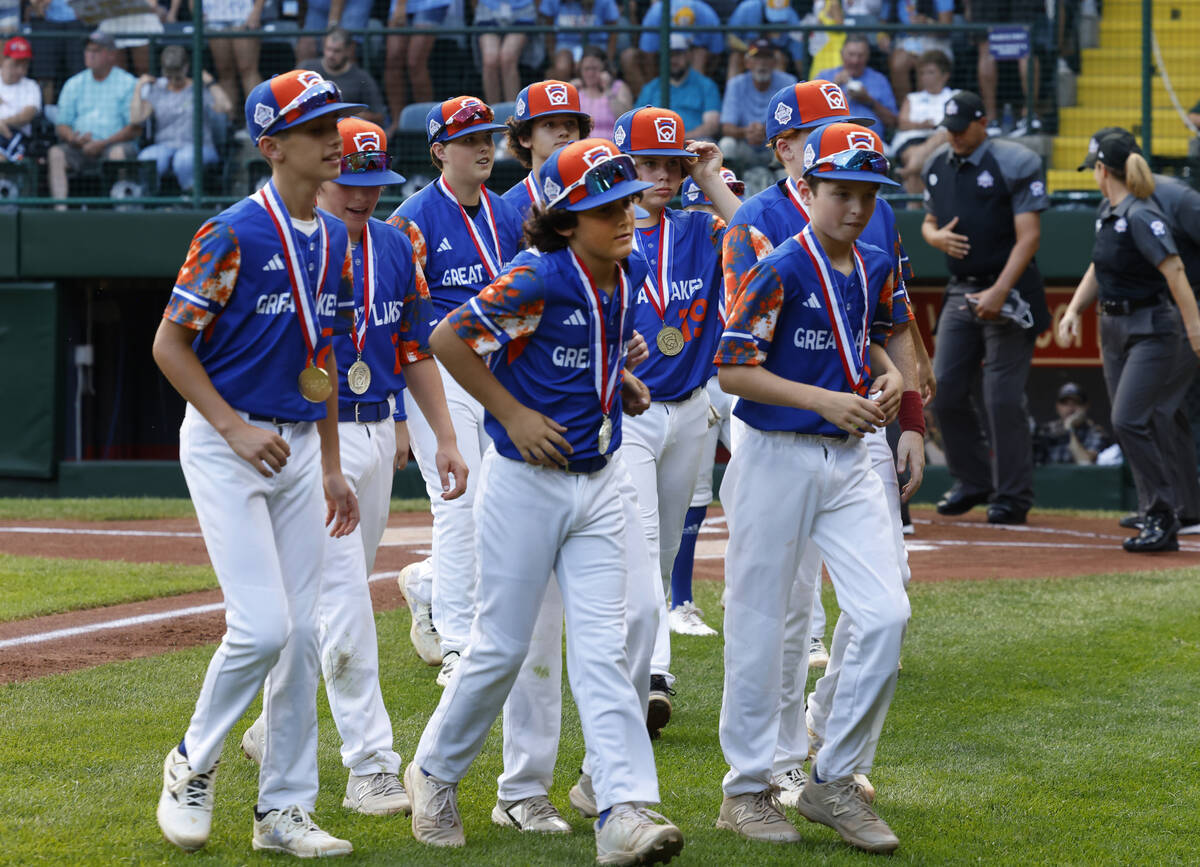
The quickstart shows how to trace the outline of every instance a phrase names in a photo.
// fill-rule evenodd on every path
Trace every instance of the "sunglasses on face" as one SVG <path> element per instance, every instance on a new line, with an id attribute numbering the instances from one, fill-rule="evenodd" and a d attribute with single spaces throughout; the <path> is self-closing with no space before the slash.
<path id="1" fill-rule="evenodd" d="M 271 130 L 281 123 L 290 122 L 303 115 L 324 105 L 341 101 L 341 92 L 337 85 L 329 81 L 322 81 L 308 87 L 280 111 L 274 120 L 262 129 L 260 136 L 268 135 Z M 288 119 L 289 114 L 295 115 Z"/>
<path id="2" fill-rule="evenodd" d="M 479 120 L 490 124 L 494 118 L 494 113 L 489 106 L 477 103 L 463 105 L 441 124 L 436 129 L 430 140 L 434 141 L 451 126 L 462 127 L 474 121 Z"/>
<path id="3" fill-rule="evenodd" d="M 842 151 L 819 159 L 805 171 L 805 175 L 837 170 L 862 171 L 878 174 L 885 177 L 889 174 L 890 165 L 887 159 L 880 153 L 875 151 L 856 148 Z"/>
<path id="4" fill-rule="evenodd" d="M 390 169 L 390 156 L 384 151 L 362 151 L 345 155 L 341 161 L 341 173 L 357 174 L 376 171 L 386 171 Z"/>
<path id="5" fill-rule="evenodd" d="M 625 153 L 603 157 L 587 169 L 581 177 L 567 186 L 552 200 L 548 202 L 547 208 L 555 208 L 561 203 L 569 202 L 569 194 L 581 187 L 585 189 L 587 196 L 599 195 L 612 189 L 623 181 L 637 181 L 637 170 L 633 159 Z"/>

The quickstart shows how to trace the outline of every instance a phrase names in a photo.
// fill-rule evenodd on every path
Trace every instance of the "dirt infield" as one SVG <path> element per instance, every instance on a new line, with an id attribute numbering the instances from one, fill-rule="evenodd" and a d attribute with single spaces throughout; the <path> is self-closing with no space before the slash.
<path id="1" fill-rule="evenodd" d="M 929 509 L 913 509 L 917 533 L 907 538 L 913 580 L 1067 578 L 1083 575 L 1200 566 L 1200 537 L 1186 537 L 1178 554 L 1128 555 L 1119 546 L 1126 533 L 1110 520 L 1033 515 L 1029 526 L 996 528 L 987 524 L 981 509 L 960 518 L 942 518 Z M 220 591 L 214 590 L 0 624 L 0 683 L 19 681 L 115 661 L 139 658 L 217 641 L 224 630 Z M 197 523 L 192 519 L 121 522 L 0 522 L 0 552 L 14 555 L 196 564 L 209 562 Z M 404 605 L 394 578 L 400 567 L 428 555 L 431 523 L 427 514 L 393 514 L 377 559 L 371 587 L 376 610 L 389 610 Z M 722 580 L 725 533 L 723 513 L 711 511 L 698 543 L 696 576 L 700 580 Z"/>

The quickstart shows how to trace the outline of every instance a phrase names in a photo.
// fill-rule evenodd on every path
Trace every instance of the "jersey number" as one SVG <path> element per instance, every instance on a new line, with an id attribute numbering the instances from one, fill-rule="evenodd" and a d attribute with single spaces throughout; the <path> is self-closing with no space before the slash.
<path id="1" fill-rule="evenodd" d="M 702 324 L 705 319 L 707 311 L 707 300 L 703 298 L 696 298 L 687 310 L 679 310 L 678 314 L 682 321 L 680 326 L 685 342 L 699 336 L 702 331 Z"/>

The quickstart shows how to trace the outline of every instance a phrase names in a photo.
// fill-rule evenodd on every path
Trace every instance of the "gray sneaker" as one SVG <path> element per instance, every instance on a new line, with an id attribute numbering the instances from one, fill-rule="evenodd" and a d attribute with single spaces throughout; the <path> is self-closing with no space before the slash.
<path id="1" fill-rule="evenodd" d="M 457 802 L 457 784 L 440 780 L 425 773 L 413 762 L 407 767 L 404 777 L 405 787 L 410 796 L 412 805 L 412 830 L 414 838 L 423 843 L 436 846 L 462 846 L 466 843 Z"/>
<path id="2" fill-rule="evenodd" d="M 354 849 L 349 841 L 336 838 L 319 828 L 303 808 L 296 804 L 284 809 L 270 811 L 261 819 L 256 818 L 253 824 L 252 849 L 259 851 L 282 852 L 302 858 L 316 858 L 350 854 Z"/>
<path id="3" fill-rule="evenodd" d="M 598 812 L 591 777 L 581 771 L 579 781 L 569 790 L 569 800 L 573 807 L 583 816 L 587 818 L 598 818 Z"/>
<path id="4" fill-rule="evenodd" d="M 595 827 L 597 863 L 607 865 L 626 865 L 667 863 L 682 850 L 684 841 L 680 830 L 661 815 L 648 809 L 623 802 L 613 807 L 602 827 L 598 821 Z"/>
<path id="5" fill-rule="evenodd" d="M 887 824 L 874 812 L 853 776 L 847 776 L 820 784 L 811 776 L 802 792 L 796 808 L 809 821 L 826 825 L 837 831 L 844 841 L 866 851 L 876 853 L 889 853 L 898 848 L 900 841 Z"/>
<path id="6" fill-rule="evenodd" d="M 773 842 L 792 843 L 801 841 L 801 835 L 787 819 L 773 789 L 768 788 L 758 792 L 724 797 L 716 824 L 717 829 L 729 830 L 749 839 Z"/>
<path id="7" fill-rule="evenodd" d="M 514 801 L 498 800 L 491 814 L 492 821 L 497 825 L 515 828 L 520 831 L 548 834 L 566 834 L 571 832 L 571 827 L 544 794 Z"/>
<path id="8" fill-rule="evenodd" d="M 380 816 L 411 812 L 411 800 L 397 774 L 385 772 L 380 772 L 363 776 L 349 775 L 342 807 L 367 815 Z"/>
<path id="9" fill-rule="evenodd" d="M 801 767 L 795 767 L 781 774 L 773 775 L 772 782 L 779 790 L 778 800 L 783 806 L 795 808 L 808 776 Z"/>

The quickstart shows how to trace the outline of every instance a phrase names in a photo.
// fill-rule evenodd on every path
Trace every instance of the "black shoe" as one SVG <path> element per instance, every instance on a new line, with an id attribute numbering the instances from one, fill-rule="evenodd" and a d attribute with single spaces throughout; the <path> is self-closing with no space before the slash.
<path id="1" fill-rule="evenodd" d="M 1027 509 L 1022 508 L 1005 503 L 994 503 L 987 509 L 987 520 L 989 524 L 1008 525 L 1021 525 L 1026 523 Z"/>
<path id="2" fill-rule="evenodd" d="M 936 504 L 937 512 L 942 515 L 953 516 L 964 514 L 976 506 L 986 504 L 990 496 L 990 492 L 967 494 L 963 493 L 957 485 L 945 494 Z"/>
<path id="3" fill-rule="evenodd" d="M 1172 514 L 1147 514 L 1143 527 L 1138 536 L 1127 539 L 1123 542 L 1123 547 L 1127 552 L 1136 553 L 1179 550 L 1177 534 L 1180 525 L 1178 519 Z"/>
<path id="4" fill-rule="evenodd" d="M 647 714 L 647 727 L 651 738 L 657 738 L 664 727 L 669 723 L 673 710 L 671 698 L 675 693 L 668 685 L 664 675 L 651 675 L 649 699 Z"/>
<path id="5" fill-rule="evenodd" d="M 1131 529 L 1140 530 L 1143 526 L 1143 519 L 1140 513 L 1131 513 L 1119 519 L 1119 527 L 1126 529 Z"/>

